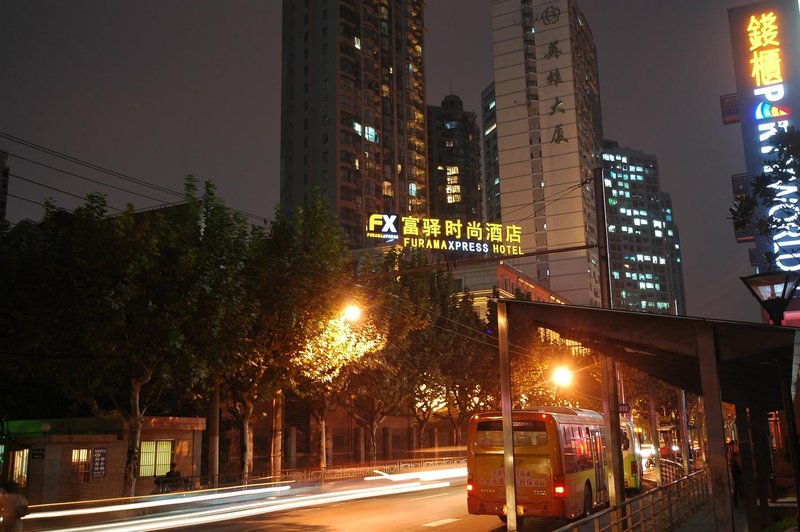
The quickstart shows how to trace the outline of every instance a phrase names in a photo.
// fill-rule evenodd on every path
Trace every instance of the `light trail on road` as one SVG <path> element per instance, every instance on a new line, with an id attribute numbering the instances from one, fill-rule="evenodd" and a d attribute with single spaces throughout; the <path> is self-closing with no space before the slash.
<path id="1" fill-rule="evenodd" d="M 189 511 L 176 515 L 147 517 L 94 525 L 88 525 L 69 528 L 61 528 L 61 532 L 96 532 L 112 530 L 116 532 L 137 532 L 198 525 L 232 520 L 283 511 L 374 497 L 450 487 L 450 482 L 437 482 L 426 484 L 418 482 L 352 490 L 323 494 L 300 496 L 291 500 L 282 499 L 244 503 L 213 509 Z"/>

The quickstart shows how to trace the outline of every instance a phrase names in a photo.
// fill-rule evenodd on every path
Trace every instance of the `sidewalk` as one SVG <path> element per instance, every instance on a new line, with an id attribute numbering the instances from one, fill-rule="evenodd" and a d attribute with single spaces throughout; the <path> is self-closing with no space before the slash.
<path id="1" fill-rule="evenodd" d="M 675 530 L 679 532 L 707 532 L 717 529 L 716 524 L 713 506 L 709 503 L 698 511 L 690 518 Z M 748 531 L 746 510 L 741 506 L 734 508 L 734 528 L 736 532 Z M 770 507 L 796 507 L 797 503 L 795 498 L 782 499 Z M 793 525 L 787 528 L 781 530 L 789 532 L 798 532 L 797 525 Z"/>

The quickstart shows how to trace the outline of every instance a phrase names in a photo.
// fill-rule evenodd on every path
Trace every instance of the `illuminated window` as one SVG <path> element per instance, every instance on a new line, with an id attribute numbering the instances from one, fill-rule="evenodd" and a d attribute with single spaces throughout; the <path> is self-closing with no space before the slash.
<path id="1" fill-rule="evenodd" d="M 450 176 L 459 174 L 459 167 L 457 166 L 447 166 L 446 169 L 446 175 Z"/>
<path id="2" fill-rule="evenodd" d="M 145 477 L 160 476 L 165 474 L 169 469 L 170 464 L 173 460 L 173 450 L 174 442 L 170 440 L 158 440 L 154 441 L 142 441 L 140 448 L 140 460 L 139 477 Z"/>
<path id="3" fill-rule="evenodd" d="M 493 99 L 489 104 L 488 107 L 489 109 L 493 109 L 495 107 L 496 103 Z"/>
<path id="4" fill-rule="evenodd" d="M 11 480 L 16 483 L 20 487 L 27 487 L 29 453 L 29 449 L 22 449 L 13 452 Z"/>
<path id="5" fill-rule="evenodd" d="M 458 194 L 447 195 L 447 203 L 451 204 L 454 203 L 460 203 L 461 201 L 461 196 L 462 195 Z"/>
<path id="6" fill-rule="evenodd" d="M 409 196 L 414 197 L 416 197 L 417 191 L 416 184 L 414 183 L 409 183 Z"/>
<path id="7" fill-rule="evenodd" d="M 359 37 L 354 37 L 354 44 L 355 48 L 360 50 L 361 48 L 361 41 Z"/>
<path id="8" fill-rule="evenodd" d="M 454 141 L 451 139 L 446 139 L 445 142 L 445 146 L 448 147 L 453 147 L 454 145 Z"/>
<path id="9" fill-rule="evenodd" d="M 72 469 L 72 479 L 76 482 L 84 483 L 89 481 L 89 463 L 90 449 L 87 449 L 73 449 L 71 461 Z"/>
<path id="10" fill-rule="evenodd" d="M 375 143 L 379 143 L 379 137 L 375 129 L 370 126 L 366 126 L 364 130 L 364 137 L 369 141 Z"/>

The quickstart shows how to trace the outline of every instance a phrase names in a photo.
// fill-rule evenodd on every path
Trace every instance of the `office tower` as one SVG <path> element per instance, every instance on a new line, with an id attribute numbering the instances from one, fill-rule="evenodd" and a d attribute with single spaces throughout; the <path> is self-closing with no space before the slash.
<path id="1" fill-rule="evenodd" d="M 657 159 L 638 150 L 620 147 L 615 141 L 605 141 L 602 158 L 608 242 L 611 297 L 612 308 L 618 309 L 658 313 L 685 314 L 685 299 L 680 246 L 678 230 L 674 220 L 670 195 L 661 191 Z"/>
<path id="2" fill-rule="evenodd" d="M 499 167 L 498 148 L 496 126 L 495 98 L 494 81 L 481 93 L 483 139 L 482 140 L 484 157 L 483 166 L 486 220 L 490 222 L 501 222 L 500 201 L 500 188 Z"/>
<path id="3" fill-rule="evenodd" d="M 596 52 L 588 24 L 573 0 L 491 0 L 492 18 L 497 148 L 498 157 L 500 214 L 503 224 L 516 224 L 522 227 L 522 244 L 524 253 L 550 251 L 546 254 L 515 259 L 511 262 L 527 275 L 576 304 L 595 305 L 600 304 L 599 271 L 596 246 L 596 221 L 595 200 L 592 186 L 593 170 L 598 165 L 602 138 Z"/>
<path id="4" fill-rule="evenodd" d="M 448 95 L 443 100 L 440 107 L 428 106 L 427 125 L 428 129 L 429 187 L 430 217 L 446 219 L 482 220 L 482 189 L 480 163 L 480 136 L 475 113 L 464 111 L 462 99 L 455 95 Z"/>
<path id="5" fill-rule="evenodd" d="M 289 208 L 303 205 L 313 188 L 319 188 L 330 201 L 352 246 L 361 247 L 365 244 L 364 231 L 367 213 L 393 212 L 402 215 L 428 215 L 427 155 L 425 113 L 423 0 L 315 0 L 283 0 L 282 118 L 281 123 L 281 203 Z"/>

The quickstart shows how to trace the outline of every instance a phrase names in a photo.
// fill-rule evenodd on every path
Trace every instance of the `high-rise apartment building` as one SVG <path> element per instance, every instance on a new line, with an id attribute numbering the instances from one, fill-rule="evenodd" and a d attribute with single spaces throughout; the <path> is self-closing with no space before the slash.
<path id="1" fill-rule="evenodd" d="M 527 275 L 576 304 L 595 305 L 600 304 L 599 271 L 596 246 L 596 211 L 592 181 L 594 168 L 598 166 L 602 139 L 599 88 L 595 49 L 590 29 L 574 0 L 491 0 L 495 94 L 493 110 L 496 116 L 500 214 L 503 224 L 515 224 L 522 227 L 523 252 L 546 251 L 551 253 L 514 259 L 511 263 Z"/>
<path id="2" fill-rule="evenodd" d="M 486 220 L 490 222 L 501 222 L 500 193 L 499 160 L 497 136 L 496 109 L 494 82 L 481 92 L 482 120 L 483 133 L 482 140 L 484 158 L 483 163 Z"/>
<path id="3" fill-rule="evenodd" d="M 679 233 L 674 220 L 670 194 L 661 191 L 657 159 L 638 150 L 620 147 L 616 142 L 606 140 L 602 157 L 609 259 L 611 307 L 617 309 L 658 313 L 686 314 Z"/>
<path id="4" fill-rule="evenodd" d="M 436 218 L 472 220 L 482 221 L 482 190 L 480 160 L 480 136 L 475 113 L 463 110 L 463 101 L 456 95 L 448 95 L 443 100 L 440 107 L 428 106 L 427 124 L 428 128 L 429 188 L 430 216 Z"/>
<path id="5" fill-rule="evenodd" d="M 403 215 L 428 215 L 428 198 L 425 85 L 423 58 L 424 33 L 423 20 L 424 0 L 283 0 L 283 38 L 281 152 L 281 203 L 288 207 L 303 205 L 312 189 L 319 188 L 330 201 L 353 247 L 365 245 L 364 230 L 367 213 L 391 212 Z"/>

